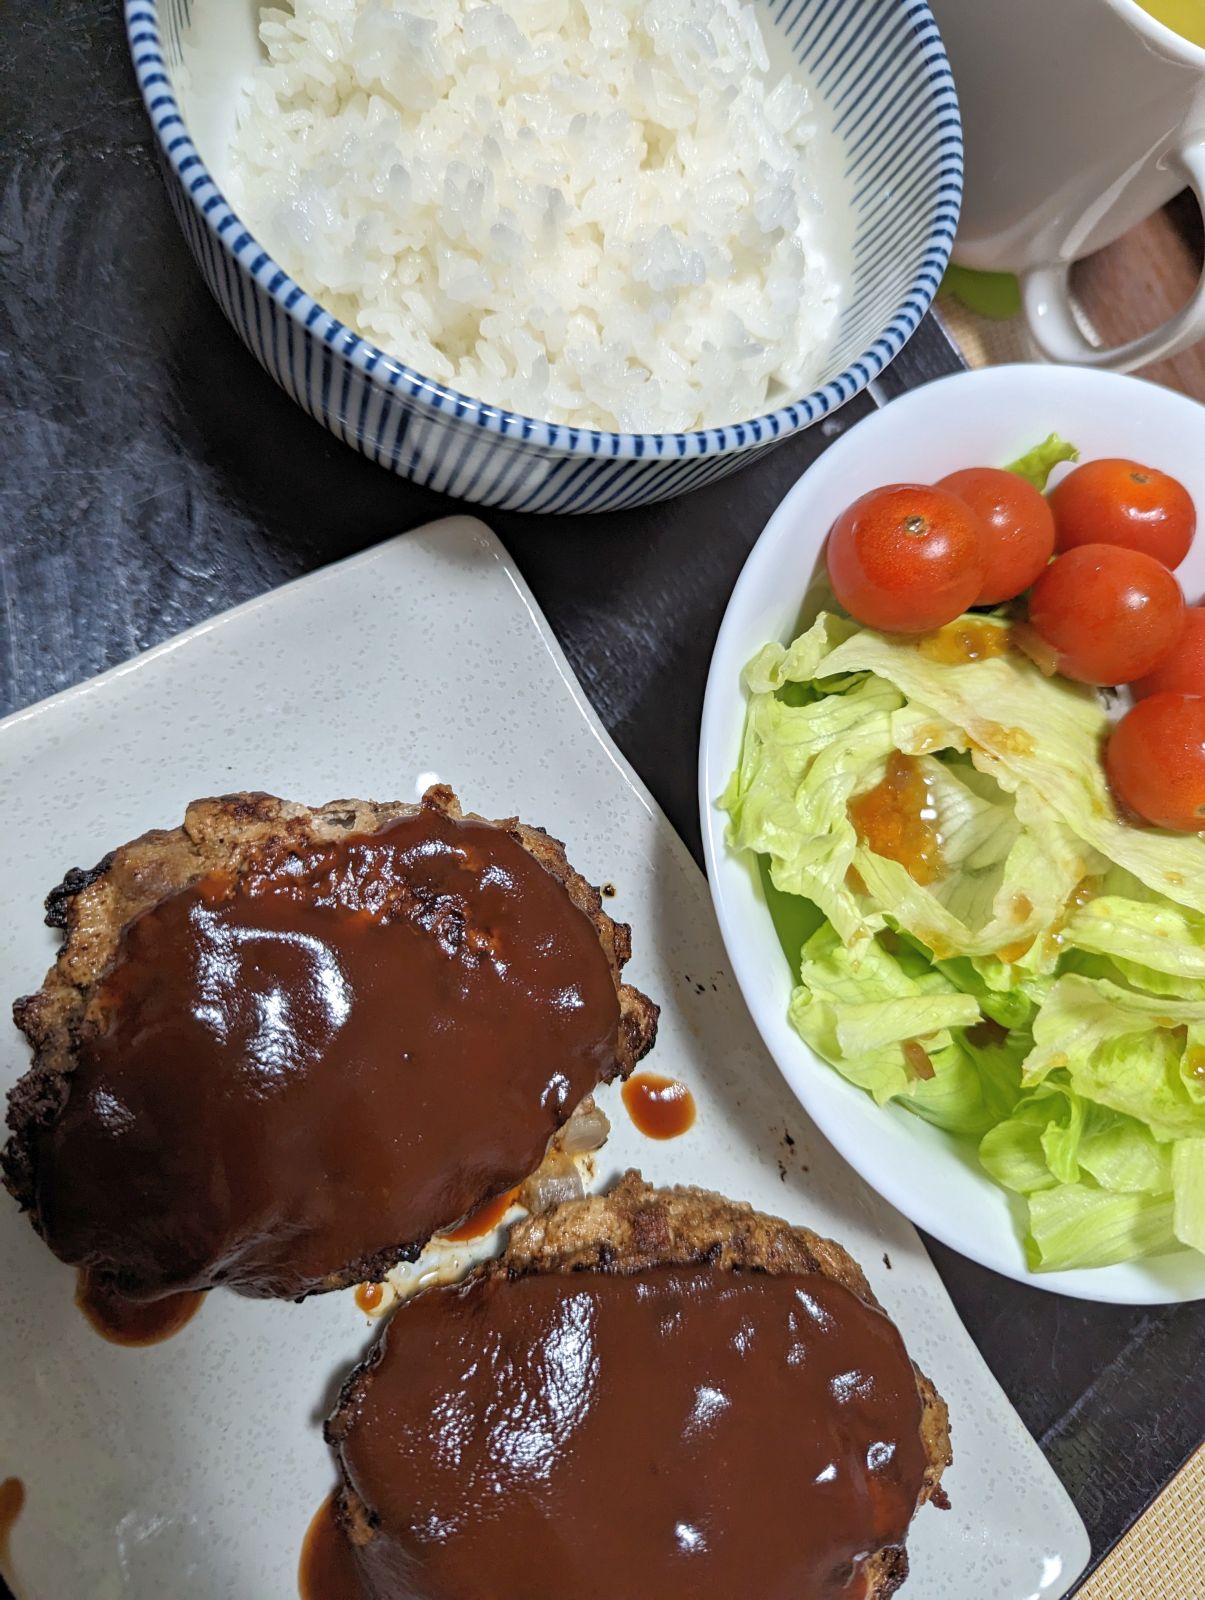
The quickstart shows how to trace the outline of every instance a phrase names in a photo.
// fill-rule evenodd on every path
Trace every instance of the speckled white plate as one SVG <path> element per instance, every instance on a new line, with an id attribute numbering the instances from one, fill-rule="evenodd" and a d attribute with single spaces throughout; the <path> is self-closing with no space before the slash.
<path id="1" fill-rule="evenodd" d="M 600 1183 L 634 1163 L 656 1182 L 699 1181 L 840 1238 L 858 1257 L 916 1357 L 949 1399 L 957 1460 L 946 1480 L 954 1509 L 921 1511 L 910 1544 L 914 1572 L 905 1592 L 919 1600 L 1058 1600 L 1088 1559 L 1088 1540 L 1072 1505 L 972 1345 L 911 1225 L 877 1197 L 811 1127 L 760 1043 L 726 963 L 702 874 L 601 728 L 507 555 L 480 523 L 460 517 L 408 535 L 235 610 L 126 665 L 0 724 L 0 836 L 8 841 L 0 938 L 0 995 L 36 988 L 55 948 L 40 919 L 42 897 L 68 866 L 93 863 L 108 847 L 153 825 L 175 824 L 193 796 L 256 787 L 315 803 L 338 797 L 414 798 L 437 774 L 487 815 L 516 812 L 567 840 L 572 861 L 593 880 L 619 887 L 610 909 L 633 924 L 635 955 L 628 975 L 663 1005 L 655 1066 L 690 1083 L 700 1107 L 695 1129 L 676 1142 L 648 1142 L 633 1129 L 616 1095 L 602 1096 L 615 1130 L 598 1163 Z M 73 1274 L 53 1260 L 7 1198 L 0 1195 L 0 1478 L 21 1477 L 28 1497 L 11 1542 L 19 1600 L 286 1600 L 296 1594 L 296 1560 L 308 1521 L 333 1480 L 319 1428 L 338 1381 L 371 1336 L 350 1292 L 291 1306 L 214 1293 L 176 1339 L 151 1350 L 122 1350 L 100 1341 L 73 1306 Z M 11 1085 L 27 1061 L 20 1036 L 5 1027 L 0 1036 L 0 1082 Z"/>

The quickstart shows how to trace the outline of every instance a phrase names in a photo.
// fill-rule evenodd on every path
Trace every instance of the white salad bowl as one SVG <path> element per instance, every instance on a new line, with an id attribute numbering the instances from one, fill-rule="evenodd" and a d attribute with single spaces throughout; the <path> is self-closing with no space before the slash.
<path id="1" fill-rule="evenodd" d="M 470 501 L 520 511 L 560 513 L 615 510 L 671 497 L 726 474 L 844 404 L 888 365 L 921 322 L 944 272 L 957 223 L 962 181 L 962 141 L 956 96 L 940 37 L 925 0 L 757 0 L 775 72 L 804 74 L 816 87 L 817 134 L 826 149 L 833 210 L 847 236 L 841 268 L 845 289 L 836 334 L 811 391 L 783 397 L 758 416 L 726 426 L 671 433 L 622 433 L 556 424 L 517 414 L 448 388 L 361 337 L 320 305 L 271 258 L 226 200 L 230 143 L 241 98 L 259 58 L 258 0 L 125 0 L 126 24 L 136 75 L 154 129 L 172 206 L 201 272 L 235 329 L 266 370 L 308 413 L 369 458 L 430 488 Z"/>
<path id="2" fill-rule="evenodd" d="M 724 616 L 711 665 L 703 715 L 699 771 L 701 816 L 708 877 L 727 951 L 748 1007 L 787 1082 L 817 1126 L 863 1178 L 918 1226 L 973 1260 L 1018 1280 L 1076 1297 L 1120 1303 L 1171 1303 L 1205 1297 L 1205 1256 L 1187 1249 L 1139 1261 L 1091 1269 L 1035 1272 L 1026 1264 L 1021 1207 L 979 1167 L 973 1142 L 956 1139 L 896 1105 L 880 1106 L 812 1052 L 787 1021 L 793 980 L 751 861 L 726 843 L 726 816 L 715 805 L 737 761 L 746 711 L 741 669 L 766 641 L 791 641 L 829 529 L 838 514 L 862 493 L 892 481 L 932 482 L 961 466 L 1006 464 L 1054 431 L 1079 447 L 1082 457 L 1133 456 L 1182 479 L 1205 518 L 1205 406 L 1137 379 L 1085 369 L 1036 366 L 1004 367 L 960 374 L 912 392 L 863 421 L 832 445 L 795 485 L 771 518 L 747 561 Z M 1177 572 L 1190 604 L 1205 596 L 1205 533 Z"/>

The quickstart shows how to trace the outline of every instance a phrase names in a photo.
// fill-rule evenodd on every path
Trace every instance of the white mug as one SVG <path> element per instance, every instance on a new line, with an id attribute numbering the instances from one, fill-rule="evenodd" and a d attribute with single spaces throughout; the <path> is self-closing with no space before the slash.
<path id="1" fill-rule="evenodd" d="M 954 258 L 968 267 L 1017 273 L 1021 277 L 1024 310 L 1033 342 L 1046 358 L 1126 371 L 1177 352 L 1205 336 L 1205 277 L 1186 306 L 1156 330 L 1117 348 L 1099 349 L 1085 337 L 1074 316 L 1068 283 L 1070 264 L 1118 238 L 1190 184 L 1205 208 L 1205 51 L 1155 19 L 1133 0 L 930 0 L 948 50 L 959 94 L 966 142 L 967 178 Z"/>

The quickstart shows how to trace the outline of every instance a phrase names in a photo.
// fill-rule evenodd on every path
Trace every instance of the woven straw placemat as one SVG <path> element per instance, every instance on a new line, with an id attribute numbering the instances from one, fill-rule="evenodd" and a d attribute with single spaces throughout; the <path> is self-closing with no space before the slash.
<path id="1" fill-rule="evenodd" d="M 1019 314 L 1003 320 L 981 315 L 967 306 L 947 289 L 942 289 L 936 303 L 937 315 L 948 333 L 959 348 L 965 361 L 972 367 L 1038 360 L 1042 359 L 1029 338 L 1024 320 Z M 1080 302 L 1073 295 L 1072 310 L 1082 332 L 1092 342 L 1098 342 L 1098 334 Z"/>
<path id="2" fill-rule="evenodd" d="M 1020 320 L 996 321 L 977 315 L 948 293 L 942 293 L 937 302 L 936 309 L 940 320 L 970 366 L 979 367 L 1032 359 Z"/>
<path id="3" fill-rule="evenodd" d="M 1077 1593 L 1076 1600 L 1202 1600 L 1205 1595 L 1205 1449 L 1204 1445 L 1117 1545 Z"/>

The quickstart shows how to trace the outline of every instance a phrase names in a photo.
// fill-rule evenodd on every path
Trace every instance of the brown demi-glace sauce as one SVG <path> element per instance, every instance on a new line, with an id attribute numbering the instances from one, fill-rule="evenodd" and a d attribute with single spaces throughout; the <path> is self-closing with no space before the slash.
<path id="1" fill-rule="evenodd" d="M 445 1240 L 452 1242 L 470 1241 L 492 1232 L 503 1220 L 510 1208 L 517 1202 L 521 1186 L 516 1186 L 486 1202 L 475 1210 L 456 1228 L 442 1235 Z"/>
<path id="2" fill-rule="evenodd" d="M 178 1333 L 196 1314 L 204 1297 L 204 1291 L 189 1291 L 167 1295 L 154 1300 L 136 1301 L 123 1296 L 110 1284 L 87 1269 L 79 1269 L 75 1302 L 93 1328 L 108 1342 L 132 1348 L 150 1346 L 163 1342 Z"/>
<path id="3" fill-rule="evenodd" d="M 11 1569 L 11 1558 L 10 1547 L 12 1531 L 24 1507 L 26 1495 L 25 1486 L 20 1478 L 10 1477 L 0 1482 L 0 1573 L 8 1573 Z"/>
<path id="4" fill-rule="evenodd" d="M 888 757 L 885 775 L 874 787 L 850 800 L 847 813 L 860 840 L 874 853 L 901 863 L 919 885 L 927 885 L 940 879 L 946 871 L 935 800 L 917 758 L 896 750 Z"/>
<path id="5" fill-rule="evenodd" d="M 687 1132 L 696 1120 L 696 1106 L 693 1095 L 682 1082 L 652 1073 L 640 1073 L 626 1080 L 622 1090 L 622 1098 L 633 1123 L 642 1134 L 652 1139 L 665 1140 L 677 1137 Z"/>
<path id="6" fill-rule="evenodd" d="M 855 1600 L 867 1556 L 903 1541 L 921 1490 L 926 1466 L 917 1378 L 895 1327 L 843 1285 L 816 1274 L 736 1273 L 703 1264 L 649 1267 L 637 1273 L 501 1274 L 423 1293 L 400 1308 L 343 1399 L 331 1433 L 365 1538 L 354 1547 L 335 1524 L 315 1523 L 301 1568 L 304 1600 L 758 1600 Z"/>
<path id="7" fill-rule="evenodd" d="M 298 1590 L 302 1600 L 356 1600 L 361 1593 L 359 1574 L 350 1544 L 336 1523 L 334 1512 L 336 1494 L 332 1493 L 323 1502 L 310 1524 L 304 1539 L 298 1572 Z"/>
<path id="8" fill-rule="evenodd" d="M 379 1276 L 490 1193 L 521 1180 L 538 1166 L 550 1138 L 581 1100 L 616 1069 L 620 1007 L 612 968 L 589 916 L 512 832 L 428 805 L 377 832 L 333 840 L 271 843 L 240 863 L 240 875 L 214 874 L 158 902 L 126 927 L 115 960 L 93 997 L 66 1103 L 38 1144 L 38 1227 L 60 1259 L 100 1266 L 140 1301 L 221 1283 L 287 1298 Z"/>

